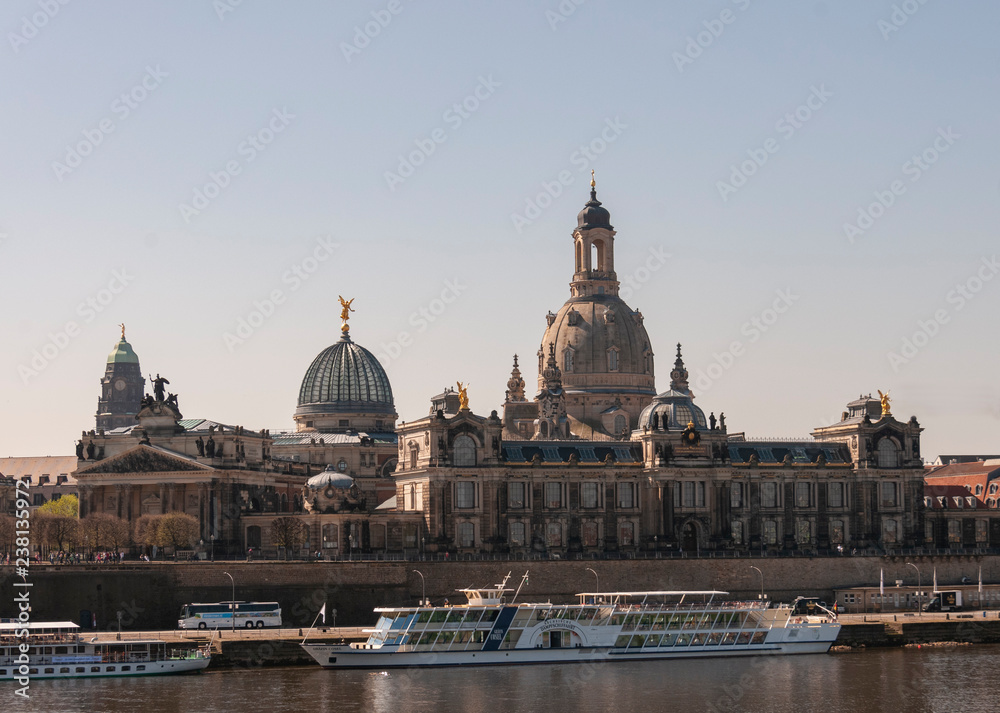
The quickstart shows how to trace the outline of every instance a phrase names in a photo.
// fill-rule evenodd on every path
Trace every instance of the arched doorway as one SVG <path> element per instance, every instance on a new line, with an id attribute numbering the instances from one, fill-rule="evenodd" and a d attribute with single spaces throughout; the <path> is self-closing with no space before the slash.
<path id="1" fill-rule="evenodd" d="M 697 552 L 699 548 L 698 526 L 695 522 L 689 521 L 683 525 L 680 540 L 682 549 L 687 552 Z"/>

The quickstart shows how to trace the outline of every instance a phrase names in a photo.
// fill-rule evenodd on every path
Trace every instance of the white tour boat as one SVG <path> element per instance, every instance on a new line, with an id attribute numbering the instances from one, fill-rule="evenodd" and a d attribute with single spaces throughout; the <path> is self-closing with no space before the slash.
<path id="1" fill-rule="evenodd" d="M 80 635 L 78 626 L 73 622 L 23 623 L 0 623 L 0 681 L 28 677 L 33 680 L 47 678 L 79 678 L 176 674 L 198 671 L 207 667 L 211 657 L 207 648 L 184 648 L 156 639 L 137 640 L 85 641 Z M 28 644 L 29 648 L 25 659 L 21 644 Z M 28 637 L 18 637 L 26 628 Z"/>
<path id="2" fill-rule="evenodd" d="M 346 644 L 302 643 L 303 648 L 324 668 L 379 668 L 467 665 L 631 661 L 636 660 L 786 654 L 826 653 L 838 636 L 840 626 L 834 613 L 822 609 L 822 616 L 794 614 L 790 606 L 771 607 L 766 601 L 724 601 L 725 591 L 660 591 L 580 593 L 575 604 L 516 603 L 517 592 L 508 604 L 507 595 L 515 590 L 505 588 L 509 573 L 502 583 L 487 589 L 461 589 L 468 603 L 454 606 L 377 608 L 380 617 L 367 642 Z"/>

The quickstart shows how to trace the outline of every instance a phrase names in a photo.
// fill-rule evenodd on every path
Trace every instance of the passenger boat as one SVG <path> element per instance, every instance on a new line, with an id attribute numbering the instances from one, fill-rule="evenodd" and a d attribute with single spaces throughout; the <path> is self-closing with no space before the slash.
<path id="1" fill-rule="evenodd" d="M 210 653 L 207 647 L 195 648 L 182 648 L 157 639 L 114 641 L 83 640 L 75 623 L 68 622 L 22 624 L 16 623 L 0 623 L 0 681 L 27 677 L 31 679 L 58 678 L 79 678 L 176 674 L 199 671 L 210 664 Z M 30 647 L 24 660 L 20 647 L 25 642 Z M 27 638 L 15 638 L 24 629 L 28 630 Z"/>
<path id="2" fill-rule="evenodd" d="M 827 653 L 841 629 L 834 613 L 823 610 L 821 615 L 795 615 L 789 606 L 774 606 L 762 601 L 727 601 L 723 591 L 652 591 L 580 593 L 573 604 L 515 603 L 518 593 L 505 587 L 509 573 L 502 583 L 486 589 L 461 589 L 468 603 L 454 606 L 427 606 L 374 609 L 380 616 L 366 643 L 337 644 L 301 642 L 304 649 L 324 668 L 386 668 L 432 666 L 631 661 L 638 660 L 785 654 Z"/>

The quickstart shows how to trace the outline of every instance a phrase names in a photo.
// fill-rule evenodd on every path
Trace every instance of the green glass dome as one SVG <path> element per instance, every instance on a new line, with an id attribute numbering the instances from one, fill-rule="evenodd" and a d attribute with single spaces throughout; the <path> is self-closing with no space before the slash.
<path id="1" fill-rule="evenodd" d="M 376 357 L 364 348 L 355 344 L 346 333 L 338 342 L 321 352 L 314 360 L 308 369 L 301 384 L 296 412 L 296 416 L 359 412 L 390 415 L 395 413 L 393 397 L 388 377 Z"/>
<path id="2" fill-rule="evenodd" d="M 107 360 L 107 364 L 116 364 L 125 363 L 138 364 L 139 360 L 129 343 L 123 337 L 110 354 Z"/>

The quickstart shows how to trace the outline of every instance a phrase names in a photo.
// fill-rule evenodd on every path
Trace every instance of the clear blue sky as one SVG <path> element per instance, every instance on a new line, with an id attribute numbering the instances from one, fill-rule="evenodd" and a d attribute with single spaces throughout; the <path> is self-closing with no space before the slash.
<path id="1" fill-rule="evenodd" d="M 0 129 L 0 331 L 0 455 L 69 454 L 80 430 L 93 428 L 100 378 L 122 320 L 145 371 L 169 377 L 184 414 L 257 428 L 290 428 L 300 379 L 316 354 L 339 337 L 337 296 L 355 297 L 352 337 L 384 358 L 402 421 L 426 415 L 430 396 L 461 379 L 478 414 L 500 407 L 515 351 L 532 390 L 544 315 L 565 301 L 572 269 L 571 233 L 592 169 L 617 231 L 617 269 L 654 342 L 658 389 L 667 388 L 674 343 L 681 341 L 700 406 L 726 415 L 730 430 L 761 436 L 801 436 L 830 421 L 858 394 L 890 389 L 897 418 L 918 417 L 925 430 L 923 453 L 998 451 L 1000 411 L 997 253 L 1000 6 L 989 2 L 908 1 L 909 16 L 886 0 L 655 2 L 269 2 L 246 0 L 226 12 L 227 2 L 71 2 L 65 6 L 21 0 L 0 7 Z M 282 300 L 242 344 L 226 338 L 277 290 Z M 871 225 L 858 216 L 882 196 Z"/>

